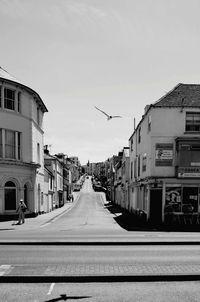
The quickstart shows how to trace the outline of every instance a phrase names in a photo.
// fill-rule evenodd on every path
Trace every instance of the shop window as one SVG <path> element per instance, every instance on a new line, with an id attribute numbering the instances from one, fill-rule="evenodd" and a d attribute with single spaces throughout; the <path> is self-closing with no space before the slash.
<path id="1" fill-rule="evenodd" d="M 178 187 L 166 187 L 165 207 L 165 213 L 176 212 L 180 212 L 182 211 L 181 206 L 181 188 L 180 186 Z"/>
<path id="2" fill-rule="evenodd" d="M 14 112 L 15 108 L 15 91 L 7 88 L 5 88 L 4 91 L 4 108 L 6 109 L 13 110 Z"/>
<path id="3" fill-rule="evenodd" d="M 183 190 L 182 210 L 182 211 L 186 213 L 193 212 L 198 212 L 198 188 L 196 187 L 184 187 Z"/>
<path id="4" fill-rule="evenodd" d="M 186 126 L 185 128 L 186 132 L 200 132 L 200 112 L 186 112 Z"/>
<path id="5" fill-rule="evenodd" d="M 16 210 L 16 188 L 15 184 L 11 181 L 7 181 L 9 182 L 6 182 L 4 190 L 5 209 L 7 211 L 11 211 Z"/>

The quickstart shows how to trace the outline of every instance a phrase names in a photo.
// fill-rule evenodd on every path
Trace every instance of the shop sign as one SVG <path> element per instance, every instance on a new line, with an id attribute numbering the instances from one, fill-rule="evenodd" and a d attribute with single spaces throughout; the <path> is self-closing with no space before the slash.
<path id="1" fill-rule="evenodd" d="M 168 144 L 165 143 L 161 144 L 156 144 L 155 162 L 156 166 L 172 166 L 173 160 L 173 144 Z"/>
<path id="2" fill-rule="evenodd" d="M 183 178 L 200 178 L 200 167 L 187 167 L 183 168 L 184 167 L 178 169 L 178 177 Z"/>

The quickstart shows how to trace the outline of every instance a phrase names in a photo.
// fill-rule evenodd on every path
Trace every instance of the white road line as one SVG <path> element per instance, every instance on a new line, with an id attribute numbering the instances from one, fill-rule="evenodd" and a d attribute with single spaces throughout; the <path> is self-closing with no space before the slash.
<path id="1" fill-rule="evenodd" d="M 47 295 L 51 295 L 52 292 L 55 285 L 55 283 L 52 283 L 50 286 L 49 290 L 47 294 Z"/>
<path id="2" fill-rule="evenodd" d="M 0 276 L 3 276 L 11 267 L 11 265 L 0 265 Z"/>

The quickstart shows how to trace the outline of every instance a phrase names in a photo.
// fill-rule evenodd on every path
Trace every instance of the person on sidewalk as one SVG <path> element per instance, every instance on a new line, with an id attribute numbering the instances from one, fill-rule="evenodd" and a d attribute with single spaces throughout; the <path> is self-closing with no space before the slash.
<path id="1" fill-rule="evenodd" d="M 20 199 L 17 210 L 18 216 L 19 214 L 18 219 L 18 223 L 16 223 L 20 225 L 22 222 L 22 224 L 25 223 L 25 212 L 27 208 L 23 200 L 24 199 Z"/>

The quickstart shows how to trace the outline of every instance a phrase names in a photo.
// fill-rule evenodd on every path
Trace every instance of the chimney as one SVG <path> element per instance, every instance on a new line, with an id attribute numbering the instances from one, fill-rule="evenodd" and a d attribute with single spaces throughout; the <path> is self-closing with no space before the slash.
<path id="1" fill-rule="evenodd" d="M 144 109 L 144 113 L 145 115 L 148 110 L 150 106 L 151 105 L 146 105 Z"/>

